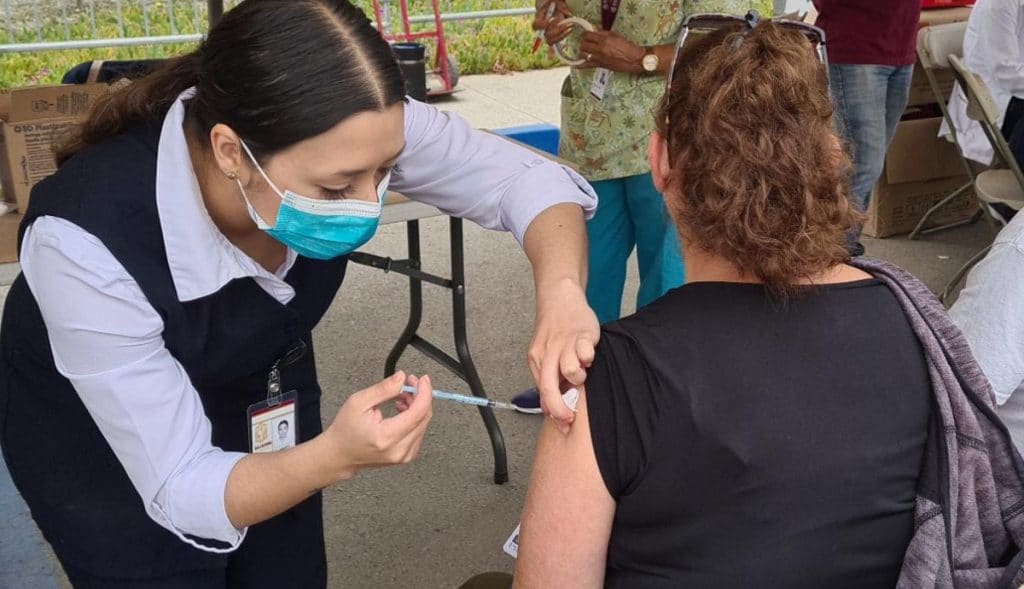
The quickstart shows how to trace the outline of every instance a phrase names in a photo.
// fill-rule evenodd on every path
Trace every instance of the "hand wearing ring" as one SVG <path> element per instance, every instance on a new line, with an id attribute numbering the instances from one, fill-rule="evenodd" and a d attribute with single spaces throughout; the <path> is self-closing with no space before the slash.
<path id="1" fill-rule="evenodd" d="M 565 63 L 572 66 L 579 66 L 584 65 L 587 61 L 586 57 L 589 52 L 584 52 L 582 48 L 576 42 L 570 43 L 571 48 L 566 49 L 566 39 L 563 39 L 553 45 L 554 50 L 559 59 Z M 558 25 L 566 32 L 576 29 L 580 29 L 584 32 L 594 31 L 594 26 L 587 20 L 575 16 L 564 19 Z M 575 56 L 569 52 L 575 50 Z"/>
<path id="2" fill-rule="evenodd" d="M 601 30 L 583 32 L 579 48 L 581 57 L 586 59 L 578 66 L 589 68 L 594 67 L 605 68 L 613 72 L 621 72 L 633 74 L 643 74 L 642 64 L 645 53 L 644 48 L 630 41 L 617 32 Z"/>

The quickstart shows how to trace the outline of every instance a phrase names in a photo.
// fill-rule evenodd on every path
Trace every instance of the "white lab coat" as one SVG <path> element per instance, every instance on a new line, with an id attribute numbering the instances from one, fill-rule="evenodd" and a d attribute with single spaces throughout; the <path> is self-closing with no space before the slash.
<path id="1" fill-rule="evenodd" d="M 972 71 L 980 75 L 988 87 L 996 103 L 1000 117 L 998 123 L 1002 125 L 1006 109 L 1013 95 L 1024 99 L 1024 0 L 978 0 L 969 19 L 964 42 L 964 64 Z M 992 162 L 994 152 L 980 125 L 967 117 L 965 94 L 957 87 L 950 98 L 949 111 L 957 131 L 957 139 L 966 157 L 986 165 Z M 944 124 L 940 134 L 948 135 L 948 127 Z"/>

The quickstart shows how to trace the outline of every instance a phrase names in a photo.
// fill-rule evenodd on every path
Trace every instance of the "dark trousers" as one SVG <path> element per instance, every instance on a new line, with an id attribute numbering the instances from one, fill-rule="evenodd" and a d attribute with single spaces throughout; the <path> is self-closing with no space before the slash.
<path id="1" fill-rule="evenodd" d="M 1003 124 L 1001 130 L 1002 134 L 1009 144 L 1011 151 L 1020 166 L 1024 169 L 1024 125 L 1020 124 L 1024 116 L 1024 100 L 1016 97 L 1012 97 L 1006 111 Z"/>
<path id="2" fill-rule="evenodd" d="M 1007 141 L 1011 152 L 1018 165 L 1024 168 L 1024 101 L 1016 97 L 1012 97 L 1008 105 L 1001 130 L 1002 135 Z M 1015 210 L 1005 205 L 994 203 L 993 207 L 1008 221 L 1016 214 Z"/>
<path id="3" fill-rule="evenodd" d="M 74 589 L 268 589 L 324 589 L 327 585 L 327 570 L 323 539 L 321 496 L 317 494 L 289 511 L 250 528 L 240 548 L 228 556 L 226 567 L 141 579 L 128 579 L 99 576 L 65 563 L 64 569 Z"/>

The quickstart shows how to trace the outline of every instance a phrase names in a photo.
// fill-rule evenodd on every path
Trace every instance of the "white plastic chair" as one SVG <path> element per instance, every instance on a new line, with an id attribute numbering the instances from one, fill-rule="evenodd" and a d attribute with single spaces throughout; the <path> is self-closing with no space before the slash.
<path id="1" fill-rule="evenodd" d="M 975 182 L 976 194 L 991 222 L 997 226 L 1005 225 L 1005 219 L 991 205 L 999 203 L 1018 211 L 1024 208 L 1024 175 L 1001 132 L 998 120 L 1001 113 L 987 86 L 980 76 L 966 68 L 960 59 L 954 56 L 949 59 L 959 90 L 965 93 L 968 117 L 979 123 L 993 148 L 999 167 L 984 171 L 977 175 Z M 987 254 L 992 246 L 988 246 L 969 260 L 957 273 L 940 295 L 943 302 L 947 303 L 953 291 L 970 269 Z"/>
<path id="2" fill-rule="evenodd" d="M 965 192 L 971 190 L 976 180 L 975 173 L 969 160 L 963 156 L 963 152 L 957 141 L 956 130 L 947 107 L 948 97 L 939 86 L 936 73 L 951 70 L 950 56 L 962 57 L 967 22 L 960 22 L 926 27 L 918 32 L 917 51 L 919 62 L 924 70 L 932 91 L 940 107 L 951 134 L 946 138 L 956 145 L 957 152 L 964 165 L 969 181 L 949 194 L 925 213 L 909 236 L 912 240 L 922 235 L 971 223 L 979 218 L 980 212 L 971 219 L 926 229 L 924 227 L 931 216 L 956 199 Z"/>

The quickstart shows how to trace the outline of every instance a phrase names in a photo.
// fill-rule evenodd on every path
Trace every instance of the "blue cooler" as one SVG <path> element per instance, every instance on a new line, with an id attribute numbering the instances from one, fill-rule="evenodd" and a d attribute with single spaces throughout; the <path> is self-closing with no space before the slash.
<path id="1" fill-rule="evenodd" d="M 497 134 L 513 139 L 530 146 L 553 155 L 557 155 L 559 140 L 559 127 L 547 124 L 534 124 L 492 130 Z"/>

